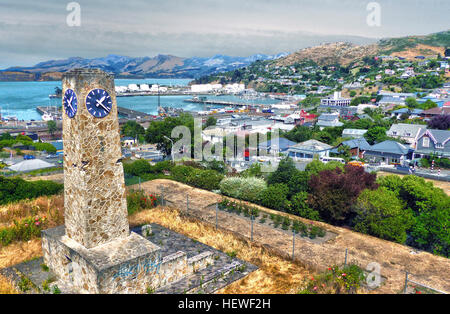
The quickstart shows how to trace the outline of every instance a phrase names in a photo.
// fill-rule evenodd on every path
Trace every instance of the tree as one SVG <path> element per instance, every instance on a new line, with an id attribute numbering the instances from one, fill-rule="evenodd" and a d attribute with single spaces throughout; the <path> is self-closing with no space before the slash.
<path id="1" fill-rule="evenodd" d="M 419 108 L 425 110 L 431 109 L 436 107 L 438 106 L 437 103 L 434 102 L 430 100 L 425 101 L 427 102 L 418 105 Z"/>
<path id="2" fill-rule="evenodd" d="M 316 210 L 320 213 L 320 217 L 326 222 L 337 224 L 342 224 L 351 220 L 353 213 L 352 209 L 355 202 L 361 192 L 365 189 L 373 189 L 377 188 L 377 184 L 375 183 L 376 175 L 367 173 L 363 168 L 347 165 L 343 171 L 339 168 L 332 170 L 321 171 L 316 175 L 312 175 L 309 181 L 310 193 L 308 201 L 312 209 Z"/>
<path id="3" fill-rule="evenodd" d="M 411 229 L 411 236 L 406 243 L 415 247 L 448 257 L 449 256 L 450 240 L 449 232 L 450 224 L 450 197 L 441 189 L 434 187 L 433 183 L 425 181 L 424 179 L 416 176 L 407 176 L 401 179 L 396 176 L 389 176 L 378 179 L 378 182 L 381 186 L 385 187 L 393 192 L 405 203 L 407 208 L 414 214 L 415 221 Z"/>
<path id="4" fill-rule="evenodd" d="M 124 136 L 135 138 L 139 138 L 139 136 L 144 135 L 145 135 L 145 131 L 144 127 L 135 121 L 131 120 L 129 121 L 128 121 L 122 126 L 121 130 L 121 134 Z"/>
<path id="5" fill-rule="evenodd" d="M 412 109 L 417 108 L 418 108 L 419 105 L 416 99 L 412 97 L 408 97 L 405 101 L 406 104 L 408 108 Z"/>
<path id="6" fill-rule="evenodd" d="M 261 193 L 261 204 L 266 207 L 275 209 L 280 210 L 284 210 L 289 207 L 289 203 L 287 197 L 289 190 L 288 186 L 285 184 L 275 184 L 271 185 Z"/>
<path id="7" fill-rule="evenodd" d="M 283 183 L 285 184 L 290 181 L 293 175 L 297 170 L 294 163 L 292 159 L 288 157 L 280 161 L 279 165 L 276 171 L 270 174 L 268 178 L 268 184 L 271 185 L 279 183 Z"/>
<path id="8" fill-rule="evenodd" d="M 377 127 L 370 128 L 364 135 L 364 136 L 370 145 L 375 145 L 373 144 L 378 143 L 382 142 L 387 139 L 386 130 L 387 132 L 386 128 L 377 126 Z"/>
<path id="9" fill-rule="evenodd" d="M 351 148 L 347 145 L 341 145 L 338 147 L 338 151 L 340 155 L 344 160 L 348 162 L 351 158 L 351 154 L 350 152 Z M 359 159 L 359 156 L 358 157 Z"/>
<path id="10" fill-rule="evenodd" d="M 300 125 L 297 125 L 295 128 L 290 131 L 283 134 L 284 135 L 282 136 L 291 141 L 299 143 L 302 142 L 306 141 L 311 139 L 313 134 L 312 130 L 308 127 Z"/>
<path id="11" fill-rule="evenodd" d="M 320 103 L 320 98 L 311 96 L 307 96 L 304 100 L 302 100 L 299 104 L 304 107 L 314 107 L 319 105 Z"/>
<path id="12" fill-rule="evenodd" d="M 306 166 L 305 171 L 308 175 L 308 176 L 315 175 L 316 175 L 323 171 L 328 170 L 334 170 L 337 168 L 344 170 L 344 166 L 343 164 L 339 162 L 333 161 L 326 163 L 322 163 L 322 162 L 318 160 L 314 160 Z"/>
<path id="13" fill-rule="evenodd" d="M 47 122 L 48 131 L 53 138 L 54 134 L 55 133 L 57 129 L 57 125 L 55 121 L 51 120 Z"/>
<path id="14" fill-rule="evenodd" d="M 11 134 L 7 132 L 5 133 L 0 134 L 0 141 L 7 140 L 11 140 L 15 139 L 11 136 Z"/>
<path id="15" fill-rule="evenodd" d="M 194 142 L 194 120 L 191 114 L 182 114 L 178 117 L 168 117 L 161 121 L 152 121 L 147 129 L 145 134 L 145 138 L 146 142 L 153 144 L 157 144 L 157 148 L 162 151 L 166 156 L 171 154 L 172 142 L 166 138 L 171 138 L 171 133 L 174 128 L 178 126 L 184 126 L 188 127 L 191 133 L 191 146 Z"/>
<path id="16" fill-rule="evenodd" d="M 356 91 L 352 91 L 354 90 L 350 91 L 350 97 L 352 97 L 352 98 L 356 96 L 357 95 Z"/>
<path id="17" fill-rule="evenodd" d="M 305 218 L 313 220 L 320 220 L 320 216 L 318 211 L 317 210 L 313 210 L 308 204 L 308 193 L 306 192 L 299 192 L 293 196 L 291 202 L 291 206 L 289 212 L 295 215 Z"/>
<path id="18" fill-rule="evenodd" d="M 364 190 L 358 198 L 355 206 L 356 216 L 353 223 L 356 231 L 372 235 L 383 239 L 390 240 L 400 243 L 405 243 L 407 236 L 407 231 L 412 224 L 413 218 L 411 212 L 404 209 L 404 204 L 397 197 L 395 193 L 384 187 L 374 190 Z"/>
<path id="19" fill-rule="evenodd" d="M 217 122 L 217 119 L 216 118 L 211 116 L 211 117 L 208 118 L 205 124 L 205 128 L 212 126 L 215 126 Z"/>
<path id="20" fill-rule="evenodd" d="M 429 121 L 428 126 L 429 129 L 450 130 L 450 114 L 446 114 L 448 115 L 439 115 L 434 117 Z"/>
<path id="21" fill-rule="evenodd" d="M 416 246 L 420 248 L 446 257 L 450 257 L 450 207 L 445 208 L 441 208 L 431 211 L 422 213 L 416 220 L 416 222 L 411 233 Z"/>

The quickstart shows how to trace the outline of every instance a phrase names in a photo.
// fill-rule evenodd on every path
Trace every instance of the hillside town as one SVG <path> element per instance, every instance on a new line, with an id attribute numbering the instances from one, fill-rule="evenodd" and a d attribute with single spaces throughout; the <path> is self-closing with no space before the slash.
<path id="1" fill-rule="evenodd" d="M 298 4 L 241 4 L 248 23 L 239 25 L 235 4 L 225 22 L 217 20 L 209 25 L 207 38 L 183 19 L 187 16 L 203 23 L 202 13 L 214 20 L 218 11 L 235 0 L 222 1 L 220 6 L 175 1 L 180 11 L 175 15 L 184 28 L 173 34 L 162 24 L 150 22 L 154 10 L 166 19 L 172 6 L 131 0 L 136 5 L 129 12 L 133 25 L 120 24 L 127 36 L 102 18 L 92 21 L 97 3 L 83 4 L 83 28 L 76 29 L 68 17 L 66 30 L 75 30 L 74 45 L 89 47 L 75 49 L 71 46 L 25 60 L 25 52 L 5 64 L 0 77 L 0 294 L 169 294 L 178 300 L 165 305 L 201 312 L 214 306 L 204 295 L 232 294 L 216 310 L 238 309 L 231 300 L 264 301 L 270 305 L 273 294 L 298 295 L 325 294 L 450 294 L 450 30 L 395 38 L 393 31 L 377 37 L 366 31 L 339 37 L 329 25 L 326 36 L 292 30 L 293 21 L 284 33 L 272 27 L 259 29 L 251 17 L 269 8 L 261 26 L 280 17 L 290 19 L 289 8 Z M 348 18 L 360 8 L 346 8 L 336 18 L 340 23 L 368 29 L 375 2 L 369 2 L 367 26 Z M 233 56 L 232 42 L 244 35 L 249 55 Z M 312 3 L 316 7 L 313 25 L 333 12 Z M 113 7 L 114 0 L 108 8 L 125 21 L 126 6 Z M 155 45 L 162 53 L 152 57 L 136 57 L 152 53 Z M 57 13 L 42 13 L 42 25 Z M 223 27 L 232 20 L 231 30 Z M 164 41 L 176 42 L 163 47 Z M 38 3 L 29 6 L 43 9 Z"/>

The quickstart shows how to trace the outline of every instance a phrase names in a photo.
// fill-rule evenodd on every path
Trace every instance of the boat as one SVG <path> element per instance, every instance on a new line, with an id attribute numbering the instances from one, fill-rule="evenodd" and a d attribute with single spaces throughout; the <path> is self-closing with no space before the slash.
<path id="1" fill-rule="evenodd" d="M 42 120 L 45 121 L 53 121 L 54 119 L 54 118 L 51 114 L 47 113 L 44 113 L 42 116 Z"/>

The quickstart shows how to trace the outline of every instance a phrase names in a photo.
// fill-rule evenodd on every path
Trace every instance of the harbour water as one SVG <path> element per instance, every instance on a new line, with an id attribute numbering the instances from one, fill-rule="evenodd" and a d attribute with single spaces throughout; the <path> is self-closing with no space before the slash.
<path id="1" fill-rule="evenodd" d="M 50 99 L 49 95 L 55 93 L 55 87 L 61 88 L 61 82 L 0 82 L 0 105 L 1 115 L 4 117 L 14 116 L 21 120 L 41 120 L 41 116 L 36 110 L 36 106 L 61 106 L 61 99 Z M 117 97 L 118 106 L 154 115 L 158 113 L 158 96 L 145 96 L 141 97 Z M 188 103 L 183 101 L 192 97 L 188 95 L 180 96 L 161 96 L 160 99 L 161 106 L 166 107 L 181 108 L 187 111 L 199 111 L 204 110 L 204 106 L 200 104 Z M 191 80 L 187 79 L 144 79 L 140 80 L 118 79 L 115 82 L 116 86 L 126 86 L 130 84 L 159 84 L 163 86 L 187 86 Z M 208 100 L 215 100 L 245 103 L 271 104 L 278 103 L 279 101 L 266 98 L 253 100 L 245 99 L 235 96 L 228 95 L 224 96 L 208 96 Z"/>

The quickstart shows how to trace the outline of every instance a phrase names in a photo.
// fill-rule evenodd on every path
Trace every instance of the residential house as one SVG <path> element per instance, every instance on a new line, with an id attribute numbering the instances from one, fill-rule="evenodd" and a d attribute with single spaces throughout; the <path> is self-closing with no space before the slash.
<path id="1" fill-rule="evenodd" d="M 424 110 L 421 114 L 423 117 L 431 119 L 432 118 L 439 115 L 445 115 L 450 114 L 450 107 L 448 106 L 444 106 L 442 107 L 437 107 L 426 110 Z"/>
<path id="2" fill-rule="evenodd" d="M 435 155 L 443 157 L 450 158 L 450 131 L 444 130 L 440 130 L 422 129 L 418 137 L 416 150 L 413 155 L 420 155 L 420 157 Z"/>
<path id="3" fill-rule="evenodd" d="M 283 153 L 287 151 L 288 151 L 289 147 L 296 145 L 297 143 L 284 138 L 278 138 L 276 139 L 267 141 L 259 144 L 258 147 L 260 154 L 263 153 L 272 154 Z"/>
<path id="4" fill-rule="evenodd" d="M 342 98 L 341 96 L 341 92 L 335 92 L 333 96 L 334 97 L 329 97 L 321 99 L 321 106 L 323 107 L 334 106 L 345 107 L 349 106 L 352 100 L 351 98 Z"/>
<path id="5" fill-rule="evenodd" d="M 389 130 L 387 132 L 387 136 L 395 138 L 401 139 L 407 142 L 411 145 L 411 147 L 415 148 L 417 143 L 418 138 L 421 131 L 427 128 L 426 125 L 412 124 L 405 124 L 402 123 L 398 124 L 393 124 Z"/>
<path id="6" fill-rule="evenodd" d="M 405 105 L 405 100 L 410 97 L 415 98 L 416 98 L 416 95 L 412 93 L 390 93 L 382 92 L 378 94 L 382 96 L 382 97 L 378 104 L 382 106 L 385 106 L 393 104 L 396 105 Z"/>
<path id="7" fill-rule="evenodd" d="M 395 110 L 391 113 L 391 117 L 394 117 L 398 119 L 401 119 L 402 115 L 408 115 L 408 118 L 411 119 L 420 117 L 423 111 L 422 109 L 414 109 L 403 108 Z"/>
<path id="8" fill-rule="evenodd" d="M 393 141 L 388 140 L 374 145 L 365 151 L 365 159 L 372 163 L 378 163 L 388 165 L 405 165 L 408 159 L 412 156 L 413 150 L 409 147 L 400 143 Z"/>
<path id="9" fill-rule="evenodd" d="M 295 160 L 300 159 L 312 159 L 315 157 L 329 157 L 330 150 L 334 147 L 316 140 L 308 140 L 308 141 L 297 144 L 293 146 L 289 147 L 288 152 L 289 156 Z"/>
<path id="10" fill-rule="evenodd" d="M 344 125 L 343 123 L 339 121 L 339 114 L 337 113 L 331 113 L 329 114 L 323 114 L 320 116 L 316 125 L 320 127 L 322 129 L 326 127 L 339 127 Z"/>
<path id="11" fill-rule="evenodd" d="M 137 142 L 135 138 L 131 137 L 125 137 L 121 139 L 122 145 L 127 147 L 131 147 L 135 145 Z"/>
<path id="12" fill-rule="evenodd" d="M 355 157 L 356 159 L 360 159 L 364 158 L 364 156 L 365 152 L 371 148 L 370 144 L 368 143 L 364 137 L 361 138 L 353 139 L 346 141 L 343 142 L 335 148 L 330 151 L 331 153 L 340 154 L 339 148 L 343 146 L 348 146 L 350 149 L 350 153 L 351 157 Z"/>

